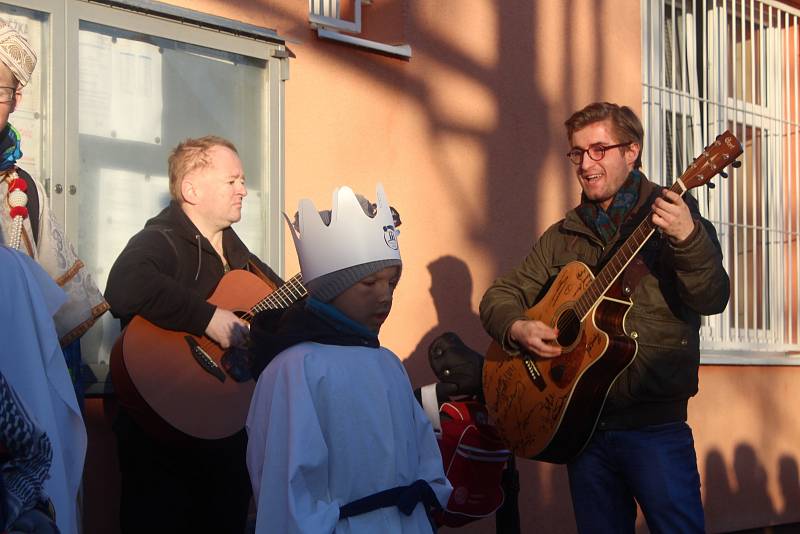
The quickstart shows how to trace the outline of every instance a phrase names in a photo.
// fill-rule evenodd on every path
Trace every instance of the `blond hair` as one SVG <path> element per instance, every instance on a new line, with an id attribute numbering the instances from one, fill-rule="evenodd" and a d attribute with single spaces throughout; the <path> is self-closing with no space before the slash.
<path id="1" fill-rule="evenodd" d="M 181 185 L 185 176 L 197 170 L 208 168 L 212 163 L 209 149 L 219 146 L 227 148 L 239 155 L 236 147 L 228 140 L 218 136 L 210 135 L 199 138 L 187 138 L 174 148 L 168 160 L 170 194 L 174 200 L 181 202 Z"/>

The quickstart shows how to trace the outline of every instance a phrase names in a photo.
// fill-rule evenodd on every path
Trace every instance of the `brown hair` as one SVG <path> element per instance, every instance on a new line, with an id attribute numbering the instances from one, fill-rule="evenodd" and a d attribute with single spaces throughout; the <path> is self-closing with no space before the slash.
<path id="1" fill-rule="evenodd" d="M 628 107 L 606 102 L 595 102 L 572 114 L 565 122 L 568 141 L 572 142 L 573 134 L 591 124 L 605 120 L 610 120 L 618 142 L 622 143 L 626 142 L 637 143 L 639 147 L 639 153 L 634 164 L 634 169 L 639 169 L 641 165 L 641 154 L 643 146 L 644 131 L 641 122 L 635 113 Z"/>
<path id="2" fill-rule="evenodd" d="M 229 149 L 238 155 L 238 151 L 232 143 L 226 139 L 218 136 L 211 135 L 198 138 L 188 138 L 177 145 L 168 158 L 169 180 L 169 188 L 172 198 L 180 202 L 181 198 L 180 189 L 183 178 L 188 174 L 196 170 L 206 168 L 211 165 L 211 159 L 209 153 L 210 149 L 217 146 L 221 146 Z"/>

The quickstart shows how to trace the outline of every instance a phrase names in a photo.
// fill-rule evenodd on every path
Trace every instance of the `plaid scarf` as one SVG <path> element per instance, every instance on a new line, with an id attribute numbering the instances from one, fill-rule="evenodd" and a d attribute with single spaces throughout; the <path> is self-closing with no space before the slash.
<path id="1" fill-rule="evenodd" d="M 4 531 L 23 513 L 34 508 L 39 502 L 46 499 L 43 492 L 43 485 L 48 476 L 53 454 L 49 438 L 28 416 L 20 399 L 6 381 L 4 376 L 0 372 L 0 440 L 8 451 L 8 458 L 0 463 L 0 477 L 2 481 L 0 498 L 3 502 L 0 508 L 4 517 L 0 517 L 0 531 Z"/>
<path id="2" fill-rule="evenodd" d="M 9 122 L 0 134 L 0 171 L 4 171 L 14 166 L 18 160 L 23 156 L 20 148 L 21 142 L 21 137 L 18 131 Z"/>
<path id="3" fill-rule="evenodd" d="M 610 206 L 604 211 L 597 203 L 589 201 L 582 193 L 581 204 L 574 210 L 585 224 L 594 231 L 597 236 L 606 244 L 610 242 L 639 199 L 639 191 L 643 175 L 637 170 L 633 170 L 616 194 Z"/>

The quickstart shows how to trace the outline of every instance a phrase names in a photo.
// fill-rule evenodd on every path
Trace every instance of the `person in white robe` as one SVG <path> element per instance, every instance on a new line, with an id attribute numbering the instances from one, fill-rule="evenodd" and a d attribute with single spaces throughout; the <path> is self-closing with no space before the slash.
<path id="1" fill-rule="evenodd" d="M 53 455 L 49 476 L 44 485 L 44 491 L 52 500 L 56 513 L 56 522 L 62 534 L 77 534 L 79 517 L 77 496 L 82 477 L 87 442 L 86 431 L 53 322 L 53 316 L 67 298 L 64 292 L 36 262 L 23 254 L 4 246 L 0 246 L 0 322 L 0 370 L 22 400 L 36 424 L 45 431 L 52 445 Z"/>
<path id="2" fill-rule="evenodd" d="M 31 44 L 10 24 L 0 18 L 0 244 L 21 251 L 37 261 L 66 294 L 67 298 L 54 317 L 56 331 L 71 373 L 76 393 L 82 400 L 83 388 L 81 381 L 81 350 L 80 339 L 109 307 L 93 280 L 89 271 L 78 257 L 74 246 L 68 240 L 63 226 L 50 208 L 49 200 L 41 183 L 18 165 L 23 155 L 21 134 L 9 121 L 11 115 L 21 107 L 23 90 L 31 80 L 38 59 Z"/>
<path id="3" fill-rule="evenodd" d="M 390 310 L 401 267 L 396 225 L 380 185 L 377 206 L 356 197 L 348 187 L 336 190 L 331 212 L 318 213 L 309 200 L 301 202 L 297 227 L 292 229 L 304 279 L 310 296 L 284 312 L 270 311 L 257 316 L 250 327 L 256 368 L 266 366 L 259 377 L 247 420 L 248 441 L 247 462 L 257 506 L 256 533 L 386 533 L 412 534 L 433 532 L 429 512 L 446 504 L 452 489 L 444 474 L 440 452 L 430 422 L 414 397 L 406 371 L 396 355 L 380 345 L 377 335 Z"/>

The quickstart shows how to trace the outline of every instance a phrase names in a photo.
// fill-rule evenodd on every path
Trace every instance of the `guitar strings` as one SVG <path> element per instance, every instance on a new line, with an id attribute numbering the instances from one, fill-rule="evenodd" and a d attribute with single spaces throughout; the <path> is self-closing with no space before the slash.
<path id="1" fill-rule="evenodd" d="M 557 321 L 557 326 L 560 331 L 564 331 L 568 328 L 574 328 L 577 320 L 577 327 L 580 328 L 581 320 L 589 310 L 593 308 L 597 302 L 608 289 L 610 285 L 629 262 L 641 246 L 655 229 L 649 214 L 634 231 L 629 239 L 625 241 L 611 259 L 601 270 L 597 277 L 592 281 L 584 292 L 578 299 L 574 309 L 575 315 L 562 314 Z M 671 191 L 681 194 L 681 186 L 676 182 L 670 187 Z"/>
<path id="2" fill-rule="evenodd" d="M 287 307 L 307 294 L 307 290 L 302 283 L 302 275 L 299 273 L 293 277 L 272 293 L 260 301 L 247 312 L 242 314 L 242 318 L 249 322 L 251 321 L 256 313 L 270 309 L 278 309 Z"/>

